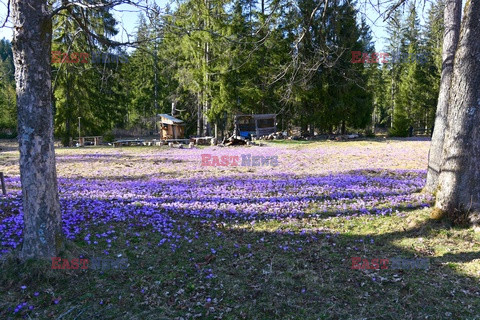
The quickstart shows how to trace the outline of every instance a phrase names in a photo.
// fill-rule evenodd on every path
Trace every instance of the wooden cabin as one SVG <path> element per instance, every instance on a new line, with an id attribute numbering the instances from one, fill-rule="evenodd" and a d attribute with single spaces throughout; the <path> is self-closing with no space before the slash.
<path id="1" fill-rule="evenodd" d="M 276 132 L 276 114 L 254 114 L 250 115 L 236 115 L 234 120 L 235 128 L 235 135 L 250 139 L 252 136 L 259 137 L 268 135 Z"/>
<path id="2" fill-rule="evenodd" d="M 161 119 L 158 122 L 158 126 L 160 133 L 160 140 L 182 139 L 184 139 L 185 133 L 185 125 L 184 121 L 176 118 L 167 114 L 160 114 L 157 116 Z"/>

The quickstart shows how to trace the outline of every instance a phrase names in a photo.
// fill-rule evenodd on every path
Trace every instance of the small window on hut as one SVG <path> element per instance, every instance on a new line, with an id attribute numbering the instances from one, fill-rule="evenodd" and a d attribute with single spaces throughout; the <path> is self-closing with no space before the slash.
<path id="1" fill-rule="evenodd" d="M 272 118 L 270 119 L 258 119 L 257 122 L 258 128 L 270 128 L 274 127 L 274 119 Z"/>
<path id="2" fill-rule="evenodd" d="M 249 117 L 241 117 L 243 118 L 239 118 L 238 121 L 240 131 L 255 131 L 255 122 L 253 118 Z"/>

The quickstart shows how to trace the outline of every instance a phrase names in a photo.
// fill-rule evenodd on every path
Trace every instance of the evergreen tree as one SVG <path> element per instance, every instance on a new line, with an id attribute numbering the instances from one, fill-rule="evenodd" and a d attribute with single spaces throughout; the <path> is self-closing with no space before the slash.
<path id="1" fill-rule="evenodd" d="M 53 53 L 52 58 L 53 66 L 52 71 L 55 114 L 55 133 L 62 137 L 63 145 L 69 145 L 71 138 L 79 135 L 97 135 L 104 134 L 122 119 L 122 110 L 125 106 L 125 100 L 122 96 L 123 90 L 119 80 L 118 68 L 122 66 L 116 61 L 111 61 L 109 54 L 111 53 L 108 46 L 92 40 L 89 36 L 82 32 L 77 20 L 72 17 L 78 15 L 86 16 L 95 33 L 106 38 L 113 36 L 117 33 L 115 26 L 116 22 L 106 8 L 90 10 L 75 6 L 69 9 L 69 15 L 56 15 L 53 22 L 54 28 L 52 49 Z M 77 131 L 78 117 L 81 117 L 81 133 Z"/>
<path id="2" fill-rule="evenodd" d="M 3 38 L 0 42 L 0 109 L 3 112 L 0 112 L 0 135 L 4 135 L 7 137 L 13 136 L 16 131 L 17 123 L 17 115 L 16 98 L 14 76 L 14 71 L 12 47 L 11 43 Z"/>

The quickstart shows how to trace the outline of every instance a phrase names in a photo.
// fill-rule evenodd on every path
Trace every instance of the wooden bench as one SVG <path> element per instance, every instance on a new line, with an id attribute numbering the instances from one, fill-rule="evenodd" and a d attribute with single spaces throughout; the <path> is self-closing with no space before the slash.
<path id="1" fill-rule="evenodd" d="M 144 144 L 144 140 L 137 139 L 135 140 L 122 140 L 114 141 L 113 144 L 114 147 L 125 146 L 139 145 L 143 146 Z"/>
<path id="2" fill-rule="evenodd" d="M 413 131 L 413 136 L 418 135 L 429 135 L 431 134 L 431 130 L 430 128 L 424 129 L 426 128 L 414 128 Z"/>
<path id="3" fill-rule="evenodd" d="M 190 141 L 190 139 L 167 139 L 163 141 L 167 143 L 168 144 L 170 142 L 175 143 L 179 143 L 188 144 Z"/>
<path id="4" fill-rule="evenodd" d="M 80 137 L 79 140 L 79 144 L 84 147 L 86 140 L 93 140 L 93 145 L 96 146 L 102 144 L 103 138 L 102 136 L 90 136 L 86 137 Z"/>
<path id="5" fill-rule="evenodd" d="M 194 138 L 190 138 L 190 142 L 194 142 L 196 146 L 197 145 L 210 145 L 212 140 L 215 137 L 196 137 Z"/>

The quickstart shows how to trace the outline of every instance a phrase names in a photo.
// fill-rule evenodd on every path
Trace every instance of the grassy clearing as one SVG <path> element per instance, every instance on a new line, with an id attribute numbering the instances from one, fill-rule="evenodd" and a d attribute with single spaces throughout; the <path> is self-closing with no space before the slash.
<path id="1" fill-rule="evenodd" d="M 2 293 L 0 307 L 2 318 L 13 317 L 13 309 L 24 301 L 36 307 L 31 311 L 23 309 L 16 314 L 38 318 L 89 319 L 95 318 L 110 319 L 242 319 L 363 319 L 367 318 L 406 319 L 435 318 L 475 319 L 480 309 L 480 289 L 479 238 L 471 230 L 452 228 L 445 224 L 428 220 L 428 208 L 390 217 L 362 218 L 351 220 L 340 218 L 327 221 L 306 219 L 300 221 L 268 222 L 245 225 L 223 225 L 213 231 L 210 226 L 199 222 L 195 225 L 200 239 L 193 244 L 185 243 L 174 253 L 167 243 L 159 247 L 155 245 L 161 239 L 139 227 L 122 233 L 127 227 L 120 225 L 99 227 L 96 233 L 117 230 L 119 236 L 113 248 L 100 240 L 96 250 L 88 249 L 83 240 L 69 245 L 68 255 L 92 257 L 102 255 L 104 250 L 115 250 L 128 258 L 129 266 L 124 270 L 50 270 L 50 263 L 20 266 L 12 259 L 2 263 L 1 285 Z M 430 257 L 430 269 L 394 270 L 352 270 L 350 258 L 357 256 L 368 258 L 417 257 Z"/>
<path id="2" fill-rule="evenodd" d="M 126 270 L 52 270 L 50 262 L 31 262 L 21 266 L 11 254 L 0 261 L 0 319 L 57 319 L 480 319 L 480 236 L 467 228 L 454 228 L 446 223 L 428 220 L 430 208 L 400 211 L 387 216 L 335 217 L 309 217 L 249 223 L 218 219 L 214 221 L 194 218 L 175 221 L 179 226 L 188 221 L 190 228 L 180 231 L 180 236 L 196 237 L 195 241 L 180 240 L 178 248 L 168 241 L 158 246 L 163 237 L 136 223 L 118 223 L 97 226 L 89 232 L 97 244 L 87 246 L 84 233 L 75 242 L 69 242 L 64 257 L 112 257 L 120 254 L 130 262 Z M 430 269 L 394 270 L 352 270 L 351 257 L 375 258 L 428 257 Z M 152 149 L 131 148 L 122 150 L 125 154 L 123 165 L 140 162 L 150 167 L 156 160 L 142 162 L 142 155 Z M 113 231 L 116 238 L 109 243 L 102 235 Z M 89 162 L 76 162 L 75 166 L 89 166 Z M 25 302 L 25 306 L 15 313 L 15 308 Z M 406 167 L 416 167 L 411 162 Z"/>

